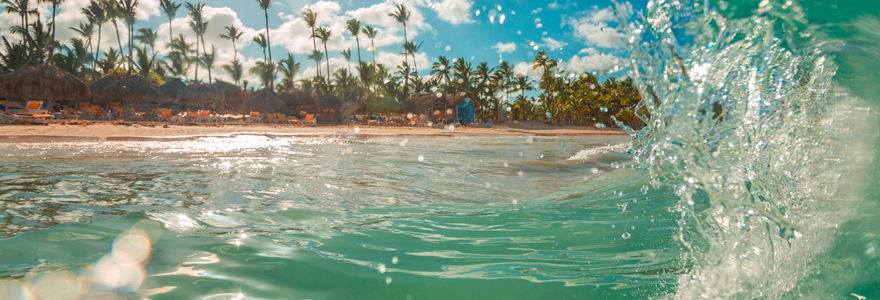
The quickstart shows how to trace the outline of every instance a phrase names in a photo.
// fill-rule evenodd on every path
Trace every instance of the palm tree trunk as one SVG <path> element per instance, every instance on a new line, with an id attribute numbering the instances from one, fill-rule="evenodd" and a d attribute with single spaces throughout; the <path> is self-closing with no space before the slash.
<path id="1" fill-rule="evenodd" d="M 267 31 L 266 35 L 268 52 L 269 56 L 269 59 L 272 60 L 271 46 L 270 33 L 270 29 L 268 23 L 268 15 L 267 10 L 264 10 L 265 20 L 266 27 Z"/>
<path id="2" fill-rule="evenodd" d="M 121 39 L 119 33 L 118 29 L 118 25 L 116 21 L 111 22 L 113 23 L 116 33 L 116 35 L 120 52 L 122 53 L 119 54 L 121 55 L 125 52 L 121 52 L 122 51 Z"/>
<path id="3" fill-rule="evenodd" d="M 327 81 L 329 85 L 330 77 L 330 73 L 331 75 L 330 68 L 329 57 L 329 53 L 327 49 L 326 42 L 324 42 L 324 45 L 326 56 L 325 58 L 327 62 Z"/>
<path id="4" fill-rule="evenodd" d="M 55 24 L 55 20 L 57 5 L 57 0 L 53 0 L 52 3 L 53 7 L 52 28 L 52 42 L 53 44 L 51 48 L 50 46 L 50 52 L 49 57 L 51 63 L 51 59 L 54 54 L 55 49 L 54 45 L 56 40 L 55 37 L 55 28 L 56 28 Z"/>
<path id="5" fill-rule="evenodd" d="M 375 50 L 374 41 L 375 40 L 371 39 L 371 44 L 373 55 L 373 63 L 374 67 L 376 63 L 376 57 Z"/>
<path id="6" fill-rule="evenodd" d="M 232 61 L 237 61 L 237 50 L 235 44 L 236 46 L 235 41 L 235 40 L 233 37 L 232 41 L 234 52 L 234 60 Z"/>
<path id="7" fill-rule="evenodd" d="M 102 26 L 103 25 L 99 24 L 99 29 L 98 31 L 99 35 L 98 39 L 97 46 L 94 52 L 95 56 L 93 64 L 92 76 L 92 80 L 95 80 L 95 76 L 97 72 L 96 65 L 99 59 L 100 53 L 100 47 L 102 32 Z"/>
<path id="8" fill-rule="evenodd" d="M 358 49 L 358 54 L 359 64 L 362 63 L 360 49 L 359 43 L 359 39 L 358 35 L 355 35 L 356 39 L 356 41 Z"/>
<path id="9" fill-rule="evenodd" d="M 317 51 L 316 41 L 314 35 L 315 33 L 314 28 L 311 28 L 312 35 L 311 40 L 312 38 L 313 42 L 314 51 Z M 319 65 L 317 68 L 317 76 L 319 77 L 321 76 L 320 71 L 321 71 Z"/>

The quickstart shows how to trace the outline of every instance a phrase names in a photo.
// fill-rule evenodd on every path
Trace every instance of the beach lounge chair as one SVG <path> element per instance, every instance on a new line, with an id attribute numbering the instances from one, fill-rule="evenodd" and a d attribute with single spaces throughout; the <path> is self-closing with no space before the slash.
<path id="1" fill-rule="evenodd" d="M 7 107 L 11 112 L 18 113 L 23 113 L 23 109 L 20 104 L 19 104 L 15 102 L 11 102 L 4 100 L 0 100 L 0 104 L 1 104 Z"/>
<path id="2" fill-rule="evenodd" d="M 15 113 L 11 111 L 4 105 L 0 104 L 0 115 L 4 115 L 0 117 L 6 124 L 10 124 L 17 120 L 26 121 L 32 123 L 47 124 L 50 120 L 54 119 L 54 116 L 50 114 L 33 114 Z"/>
<path id="3" fill-rule="evenodd" d="M 288 118 L 286 114 L 281 113 L 276 115 L 279 123 L 283 123 L 292 124 L 292 122 Z"/>
<path id="4" fill-rule="evenodd" d="M 374 116 L 370 116 L 368 122 L 367 121 L 367 126 L 370 126 L 374 124 L 378 125 L 378 117 Z"/>
<path id="5" fill-rule="evenodd" d="M 275 114 L 271 113 L 267 113 L 266 116 L 265 123 L 275 123 L 276 119 L 276 118 Z"/>
<path id="6" fill-rule="evenodd" d="M 186 123 L 188 121 L 197 122 L 200 120 L 200 116 L 199 112 L 187 112 L 184 116 L 183 120 L 182 118 L 183 123 Z"/>
<path id="7" fill-rule="evenodd" d="M 246 121 L 257 123 L 255 122 L 261 122 L 261 116 L 259 112 L 254 112 L 252 111 L 247 117 Z"/>
<path id="8" fill-rule="evenodd" d="M 157 118 L 161 121 L 169 122 L 173 122 L 174 121 L 174 117 L 170 109 L 162 109 L 157 116 Z"/>
<path id="9" fill-rule="evenodd" d="M 76 110 L 81 112 L 81 111 L 87 107 L 90 107 L 90 104 L 85 102 L 81 102 L 79 103 L 78 104 Z"/>
<path id="10" fill-rule="evenodd" d="M 377 125 L 381 125 L 383 124 L 387 126 L 388 125 L 388 121 L 386 117 L 383 116 L 378 118 Z"/>
<path id="11" fill-rule="evenodd" d="M 302 121 L 294 116 L 290 116 L 289 119 L 289 123 L 292 124 L 298 124 L 302 125 Z"/>
<path id="12" fill-rule="evenodd" d="M 308 125 L 317 126 L 317 121 L 313 114 L 308 114 L 305 119 L 302 120 L 302 124 L 304 125 Z"/>
<path id="13" fill-rule="evenodd" d="M 47 114 L 48 110 L 44 108 L 43 107 L 43 101 L 28 101 L 24 108 L 24 112 L 28 114 Z"/>
<path id="14" fill-rule="evenodd" d="M 210 122 L 214 120 L 214 118 L 210 115 L 210 111 L 205 110 L 199 112 L 199 117 L 198 121 L 201 122 Z"/>

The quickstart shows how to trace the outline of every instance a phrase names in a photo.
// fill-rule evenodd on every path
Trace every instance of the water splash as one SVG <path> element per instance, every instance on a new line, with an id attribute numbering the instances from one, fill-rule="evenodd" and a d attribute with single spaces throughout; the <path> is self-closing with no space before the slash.
<path id="1" fill-rule="evenodd" d="M 688 250 L 681 259 L 691 265 L 690 271 L 680 277 L 676 298 L 784 298 L 814 267 L 819 256 L 830 248 L 835 234 L 827 222 L 845 222 L 847 215 L 840 207 L 842 166 L 838 144 L 846 140 L 844 133 L 836 130 L 846 119 L 833 113 L 850 103 L 845 90 L 835 85 L 833 78 L 837 68 L 832 59 L 820 48 L 834 42 L 815 38 L 817 34 L 809 31 L 799 3 L 788 1 L 762 1 L 751 15 L 713 6 L 706 1 L 649 1 L 645 15 L 634 16 L 627 5 L 615 2 L 618 17 L 625 28 L 631 74 L 643 92 L 643 102 L 639 104 L 640 117 L 650 126 L 637 132 L 620 124 L 633 137 L 637 165 L 650 172 L 655 184 L 674 187 L 681 200 L 671 211 L 680 216 L 678 239 Z"/>

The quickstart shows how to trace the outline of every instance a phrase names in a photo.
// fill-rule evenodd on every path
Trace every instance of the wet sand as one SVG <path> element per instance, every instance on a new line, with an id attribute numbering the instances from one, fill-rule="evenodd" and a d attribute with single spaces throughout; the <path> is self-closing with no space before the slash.
<path id="1" fill-rule="evenodd" d="M 306 127 L 297 125 L 275 124 L 246 124 L 218 125 L 214 124 L 182 125 L 149 122 L 131 123 L 94 122 L 86 124 L 76 124 L 59 121 L 46 126 L 22 125 L 0 126 L 0 143 L 19 142 L 67 142 L 87 140 L 141 140 L 164 139 L 180 139 L 209 136 L 225 136 L 238 134 L 285 135 L 321 136 L 333 135 L 388 136 L 464 137 L 469 136 L 573 136 L 607 138 L 628 137 L 623 131 L 614 129 L 604 129 L 569 127 L 546 129 L 536 129 L 520 126 L 511 127 L 501 126 L 486 128 L 462 128 L 458 127 L 453 130 L 436 129 L 421 127 L 331 126 Z"/>

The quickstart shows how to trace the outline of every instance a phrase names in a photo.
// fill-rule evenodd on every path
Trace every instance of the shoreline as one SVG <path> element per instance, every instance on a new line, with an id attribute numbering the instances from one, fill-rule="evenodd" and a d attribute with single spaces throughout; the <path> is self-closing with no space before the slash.
<path id="1" fill-rule="evenodd" d="M 345 135 L 350 138 L 373 138 L 406 136 L 417 137 L 483 137 L 524 136 L 571 136 L 601 138 L 625 138 L 630 136 L 618 129 L 605 129 L 566 127 L 534 129 L 502 126 L 486 128 L 456 128 L 452 130 L 435 129 L 422 127 L 358 127 L 357 133 L 354 126 L 337 126 L 307 127 L 277 124 L 239 124 L 223 125 L 213 124 L 179 125 L 157 122 L 136 122 L 132 123 L 92 122 L 74 125 L 63 123 L 55 123 L 45 126 L 12 125 L 0 126 L 0 143 L 74 142 L 129 141 L 179 141 L 210 137 L 231 137 L 241 135 L 260 135 L 294 137 L 316 137 Z"/>

